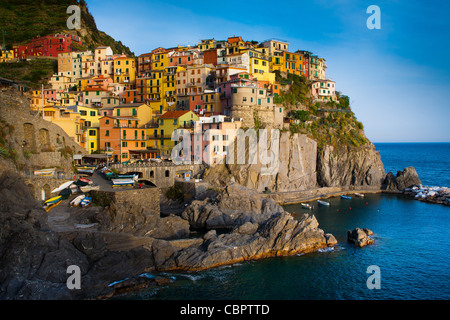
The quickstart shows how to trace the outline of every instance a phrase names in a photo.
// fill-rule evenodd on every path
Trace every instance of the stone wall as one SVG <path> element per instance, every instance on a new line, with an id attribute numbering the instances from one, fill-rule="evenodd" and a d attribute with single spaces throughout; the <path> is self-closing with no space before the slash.
<path id="1" fill-rule="evenodd" d="M 115 204 L 119 208 L 128 209 L 122 214 L 126 214 L 133 211 L 142 213 L 146 216 L 160 216 L 160 189 L 153 187 L 147 187 L 142 189 L 134 189 L 118 191 L 93 191 L 94 198 L 105 200 L 106 198 L 109 204 Z"/>
<path id="2" fill-rule="evenodd" d="M 34 170 L 36 169 L 56 167 L 62 171 L 70 174 L 72 165 L 72 154 L 86 154 L 86 151 L 80 146 L 57 125 L 42 119 L 37 113 L 33 113 L 30 109 L 29 99 L 15 90 L 0 91 L 0 116 L 2 123 L 9 127 L 9 135 L 2 138 L 8 142 L 10 148 L 16 151 L 18 156 L 17 163 L 24 169 Z"/>
<path id="3" fill-rule="evenodd" d="M 204 169 L 203 165 L 175 165 L 171 163 L 166 164 L 162 163 L 161 164 L 145 165 L 134 164 L 128 165 L 113 165 L 112 168 L 116 169 L 120 172 L 124 174 L 131 172 L 140 172 L 143 174 L 138 178 L 148 180 L 155 184 L 158 188 L 168 188 L 174 185 L 177 174 L 181 173 L 185 171 L 191 171 L 193 177 L 200 173 Z"/>

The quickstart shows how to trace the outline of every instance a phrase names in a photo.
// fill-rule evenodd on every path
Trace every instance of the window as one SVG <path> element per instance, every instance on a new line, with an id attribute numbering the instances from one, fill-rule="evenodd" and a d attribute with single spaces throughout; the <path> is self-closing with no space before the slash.
<path id="1" fill-rule="evenodd" d="M 93 149 L 94 149 L 94 144 L 92 141 L 90 144 L 90 148 Z"/>
<path id="2" fill-rule="evenodd" d="M 89 136 L 96 136 L 96 130 L 89 130 Z"/>
<path id="3" fill-rule="evenodd" d="M 109 136 L 109 130 L 106 130 L 105 136 Z"/>
<path id="4" fill-rule="evenodd" d="M 96 112 L 94 111 L 90 111 L 90 116 L 96 116 Z"/>
<path id="5" fill-rule="evenodd" d="M 122 142 L 122 147 L 127 147 L 127 142 Z"/>
<path id="6" fill-rule="evenodd" d="M 116 112 L 117 116 L 120 116 L 120 109 L 116 109 L 117 111 Z"/>
<path id="7" fill-rule="evenodd" d="M 167 170 L 165 172 L 165 177 L 170 177 L 170 172 L 171 171 Z"/>

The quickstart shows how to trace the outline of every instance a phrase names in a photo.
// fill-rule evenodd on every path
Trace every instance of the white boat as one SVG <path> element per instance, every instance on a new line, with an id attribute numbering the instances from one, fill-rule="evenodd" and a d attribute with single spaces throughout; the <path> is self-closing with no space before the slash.
<path id="1" fill-rule="evenodd" d="M 98 191 L 100 190 L 100 186 L 96 185 L 89 185 L 85 186 L 80 186 L 79 189 L 83 192 L 85 193 L 91 191 Z"/>
<path id="2" fill-rule="evenodd" d="M 355 193 L 355 196 L 364 198 L 364 194 L 359 193 Z"/>
<path id="3" fill-rule="evenodd" d="M 69 187 L 70 186 L 74 183 L 74 181 L 71 181 L 67 182 L 61 185 L 57 188 L 52 191 L 51 193 L 54 193 L 59 192 Z"/>
<path id="4" fill-rule="evenodd" d="M 309 204 L 305 203 L 301 203 L 302 208 L 311 210 L 312 208 L 313 207 Z"/>
<path id="5" fill-rule="evenodd" d="M 77 197 L 70 202 L 70 205 L 75 207 L 79 205 L 81 202 L 86 196 L 85 195 L 81 195 Z"/>
<path id="6" fill-rule="evenodd" d="M 52 168 L 50 169 L 46 169 L 38 170 L 34 171 L 34 175 L 39 176 L 51 176 L 55 174 L 56 170 L 56 168 Z"/>
<path id="7" fill-rule="evenodd" d="M 318 204 L 325 206 L 330 206 L 330 203 L 326 202 L 327 201 L 318 200 L 318 202 L 317 200 Z"/>
<path id="8" fill-rule="evenodd" d="M 124 186 L 133 186 L 135 182 L 134 179 L 112 179 L 111 182 L 112 180 L 113 187 Z"/>

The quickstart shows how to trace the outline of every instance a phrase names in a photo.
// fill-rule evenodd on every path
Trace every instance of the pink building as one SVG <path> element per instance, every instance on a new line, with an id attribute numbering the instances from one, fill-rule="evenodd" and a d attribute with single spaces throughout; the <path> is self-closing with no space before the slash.
<path id="1" fill-rule="evenodd" d="M 216 115 L 209 117 L 200 117 L 198 122 L 196 120 L 194 131 L 191 135 L 191 156 L 193 161 L 198 162 L 205 162 L 211 165 L 218 164 L 225 161 L 225 157 L 227 156 L 227 149 L 230 144 L 234 143 L 234 139 L 236 135 L 236 131 L 241 128 L 241 122 L 225 116 L 223 115 Z"/>

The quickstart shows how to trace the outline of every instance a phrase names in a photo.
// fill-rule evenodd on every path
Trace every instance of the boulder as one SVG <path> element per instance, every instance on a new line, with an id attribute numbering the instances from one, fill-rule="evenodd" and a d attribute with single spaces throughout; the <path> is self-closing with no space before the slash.
<path id="1" fill-rule="evenodd" d="M 253 223 L 260 224 L 267 220 L 275 213 L 284 212 L 283 208 L 277 204 L 274 200 L 263 197 L 255 190 L 244 187 L 236 183 L 233 183 L 228 186 L 217 196 L 216 200 L 206 199 L 202 201 L 193 201 L 189 207 L 182 213 L 182 217 L 188 221 L 192 228 L 203 229 L 227 228 L 232 229 L 248 222 Z"/>
<path id="2" fill-rule="evenodd" d="M 395 177 L 391 171 L 386 176 L 383 183 L 383 189 L 389 191 L 403 191 L 407 188 L 410 188 L 416 185 L 421 185 L 421 181 L 414 167 L 411 166 L 406 168 L 402 171 L 398 171 Z"/>
<path id="3" fill-rule="evenodd" d="M 366 228 L 357 228 L 351 231 L 347 231 L 347 240 L 352 243 L 359 247 L 361 247 L 375 243 L 374 242 L 374 240 L 369 236 L 374 235 L 372 231 Z"/>

